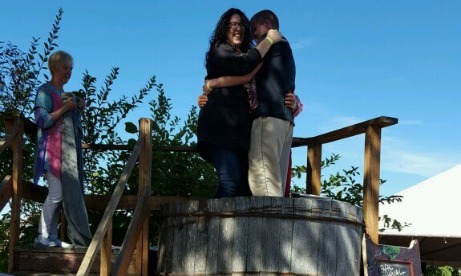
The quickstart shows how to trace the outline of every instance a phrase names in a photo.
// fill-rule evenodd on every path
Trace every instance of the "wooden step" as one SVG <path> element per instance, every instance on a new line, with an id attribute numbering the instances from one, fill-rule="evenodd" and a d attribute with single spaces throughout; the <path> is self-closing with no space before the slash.
<path id="1" fill-rule="evenodd" d="M 13 275 L 26 275 L 30 276 L 55 275 L 75 275 L 78 270 L 86 252 L 86 248 L 65 249 L 59 248 L 15 248 Z M 90 271 L 91 275 L 99 275 L 100 265 L 100 254 L 98 254 L 95 259 Z M 134 254 L 130 264 L 127 275 L 135 275 L 135 256 Z M 115 260 L 118 255 L 118 250 L 112 250 L 112 259 Z"/>

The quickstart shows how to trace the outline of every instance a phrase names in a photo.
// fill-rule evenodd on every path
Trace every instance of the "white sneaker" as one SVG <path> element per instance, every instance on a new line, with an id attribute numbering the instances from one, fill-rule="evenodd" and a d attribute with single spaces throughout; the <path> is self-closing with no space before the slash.
<path id="1" fill-rule="evenodd" d="M 50 241 L 55 243 L 59 246 L 56 247 L 65 248 L 72 248 L 73 246 L 73 245 L 62 241 L 56 238 L 50 238 Z"/>
<path id="2" fill-rule="evenodd" d="M 72 248 L 72 245 L 67 243 L 63 242 L 56 238 L 54 239 L 45 238 L 41 237 L 39 237 L 34 240 L 34 247 L 41 248 Z"/>

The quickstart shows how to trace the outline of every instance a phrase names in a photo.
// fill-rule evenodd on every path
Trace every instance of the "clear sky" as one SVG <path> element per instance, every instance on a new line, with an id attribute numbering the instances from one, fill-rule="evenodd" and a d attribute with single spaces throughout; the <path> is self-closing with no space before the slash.
<path id="1" fill-rule="evenodd" d="M 228 1 L 224 0 L 193 1 L 187 0 L 154 1 L 150 0 L 130 1 L 100 0 L 96 1 L 16 0 L 2 6 L 0 12 L 0 41 L 9 41 L 27 52 L 33 37 L 41 38 L 40 43 L 44 43 L 60 7 L 64 10 L 58 41 L 59 48 L 72 54 L 74 58 L 73 79 L 65 86 L 67 90 L 79 90 L 84 70 L 97 78 L 99 88 L 113 67 L 120 67 L 120 74 L 113 87 L 114 96 L 133 93 L 142 88 L 153 74 L 164 88 L 173 105 L 172 115 L 184 118 L 200 94 L 205 73 L 204 58 L 210 36 L 221 14 L 231 7 L 242 9 L 248 17 L 261 9 L 271 9 L 279 16 L 281 33 L 291 42 L 297 66 L 296 92 L 302 99 L 305 109 L 296 120 L 295 137 L 310 137 L 380 116 L 397 117 L 400 123 L 382 130 L 381 178 L 388 181 L 381 188 L 381 194 L 393 194 L 461 163 L 461 0 L 428 1 L 357 1 L 310 1 L 302 0 L 280 1 Z M 360 135 L 342 142 L 327 144 L 323 149 L 324 158 L 335 152 L 343 157 L 334 168 L 334 172 L 356 166 L 363 170 L 364 136 Z M 306 148 L 294 149 L 294 164 L 305 164 Z M 150 117 L 147 105 L 135 114 L 140 117 Z"/>

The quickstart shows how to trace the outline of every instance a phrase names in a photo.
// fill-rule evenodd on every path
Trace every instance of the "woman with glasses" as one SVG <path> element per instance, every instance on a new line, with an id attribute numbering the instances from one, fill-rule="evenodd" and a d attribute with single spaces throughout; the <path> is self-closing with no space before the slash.
<path id="1" fill-rule="evenodd" d="M 248 155 L 251 125 L 250 108 L 248 89 L 239 83 L 215 89 L 209 94 L 207 104 L 200 110 L 197 133 L 198 141 L 197 148 L 203 158 L 213 164 L 216 170 L 218 178 L 218 185 L 214 197 L 219 198 L 251 195 L 248 185 Z M 211 36 L 205 62 L 207 71 L 206 79 L 218 78 L 224 76 L 238 76 L 247 75 L 255 69 L 269 49 L 272 44 L 281 40 L 280 32 L 271 29 L 266 38 L 253 48 L 249 21 L 245 14 L 239 9 L 231 8 L 221 16 Z"/>

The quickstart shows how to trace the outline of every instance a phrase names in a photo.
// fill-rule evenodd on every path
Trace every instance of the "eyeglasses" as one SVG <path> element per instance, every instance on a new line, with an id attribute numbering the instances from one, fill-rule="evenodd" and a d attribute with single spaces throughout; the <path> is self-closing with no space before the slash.
<path id="1" fill-rule="evenodd" d="M 235 30 L 239 27 L 243 29 L 245 28 L 243 23 L 239 22 L 241 23 L 237 22 L 231 22 L 230 21 L 229 26 L 231 30 Z"/>

